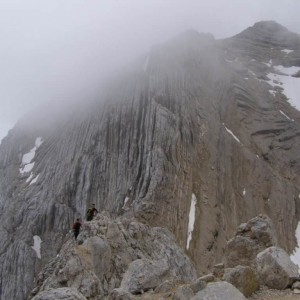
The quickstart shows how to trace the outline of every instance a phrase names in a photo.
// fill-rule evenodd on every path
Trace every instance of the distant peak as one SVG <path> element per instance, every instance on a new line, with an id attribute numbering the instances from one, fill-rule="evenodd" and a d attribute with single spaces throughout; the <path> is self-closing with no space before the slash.
<path id="1" fill-rule="evenodd" d="M 252 28 L 255 29 L 257 29 L 267 31 L 271 33 L 280 32 L 288 32 L 288 29 L 280 24 L 274 21 L 262 21 L 255 23 Z"/>
<path id="2" fill-rule="evenodd" d="M 236 38 L 250 40 L 275 46 L 284 47 L 290 47 L 289 49 L 299 44 L 299 35 L 295 33 L 291 32 L 285 27 L 278 23 L 274 21 L 261 21 L 254 24 L 253 26 L 249 27 L 240 33 L 233 37 Z"/>

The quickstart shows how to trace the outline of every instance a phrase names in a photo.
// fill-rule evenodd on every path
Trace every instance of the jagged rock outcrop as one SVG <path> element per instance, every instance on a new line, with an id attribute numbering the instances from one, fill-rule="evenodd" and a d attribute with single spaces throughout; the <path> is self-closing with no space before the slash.
<path id="1" fill-rule="evenodd" d="M 188 31 L 164 44 L 153 47 L 145 59 L 136 64 L 136 68 L 119 78 L 99 94 L 99 101 L 59 122 L 53 121 L 51 113 L 33 114 L 18 123 L 2 142 L 0 148 L 0 292 L 3 299 L 25 299 L 33 287 L 40 269 L 57 255 L 66 239 L 66 234 L 75 217 L 84 216 L 87 207 L 94 202 L 99 210 L 106 210 L 115 215 L 133 215 L 139 220 L 153 226 L 167 227 L 174 235 L 179 244 L 194 261 L 199 275 L 221 260 L 227 240 L 232 236 L 237 225 L 261 213 L 267 214 L 273 222 L 279 237 L 279 246 L 290 252 L 296 245 L 294 234 L 299 219 L 300 165 L 298 158 L 300 143 L 299 111 L 289 104 L 282 85 L 276 85 L 270 75 L 282 76 L 276 65 L 300 67 L 300 37 L 274 22 L 260 22 L 236 36 L 223 40 L 216 40 L 211 36 Z M 94 245 L 109 255 L 104 245 L 95 241 Z M 109 230 L 111 235 L 118 234 L 114 225 Z"/>
<path id="2" fill-rule="evenodd" d="M 257 269 L 262 283 L 270 288 L 279 290 L 284 289 L 293 284 L 299 277 L 298 267 L 292 262 L 290 258 L 285 251 L 277 247 L 269 247 L 257 255 Z"/>
<path id="3" fill-rule="evenodd" d="M 43 299 L 44 295 L 56 294 L 63 288 L 75 289 L 84 297 L 91 300 L 104 299 L 117 299 L 122 295 L 130 298 L 130 295 L 140 294 L 156 288 L 165 281 L 177 282 L 193 282 L 196 278 L 196 272 L 192 263 L 179 247 L 171 233 L 164 229 L 156 227 L 152 228 L 133 219 L 123 218 L 112 220 L 108 215 L 103 213 L 96 217 L 94 221 L 85 223 L 83 230 L 78 238 L 79 246 L 72 240 L 66 243 L 56 258 L 38 275 L 39 281 L 37 287 L 33 290 L 32 295 L 37 294 L 33 299 Z"/>
<path id="4" fill-rule="evenodd" d="M 290 286 L 299 279 L 299 272 L 298 268 L 291 260 L 287 253 L 283 249 L 273 246 L 277 244 L 277 237 L 273 223 L 266 215 L 260 215 L 239 226 L 234 238 L 228 241 L 225 253 L 225 265 L 231 268 L 224 268 L 223 264 L 216 265 L 214 269 L 216 274 L 221 274 L 223 280 L 232 284 L 238 289 L 247 297 L 259 289 L 261 285 L 266 286 L 272 289 L 282 290 Z"/>
<path id="5" fill-rule="evenodd" d="M 262 251 L 271 246 L 277 246 L 277 239 L 275 230 L 272 221 L 266 216 L 262 215 L 254 218 L 250 220 L 246 223 L 241 224 L 238 228 L 235 237 L 229 240 L 226 246 L 225 253 L 225 265 L 228 267 L 234 267 L 239 265 L 256 267 L 256 257 L 258 253 Z"/>

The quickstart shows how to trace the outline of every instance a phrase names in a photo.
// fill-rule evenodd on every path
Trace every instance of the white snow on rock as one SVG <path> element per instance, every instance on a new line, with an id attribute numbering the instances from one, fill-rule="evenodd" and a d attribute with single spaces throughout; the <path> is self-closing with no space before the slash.
<path id="1" fill-rule="evenodd" d="M 291 118 L 287 116 L 284 112 L 280 110 L 280 113 L 284 116 L 289 120 L 293 122 L 294 122 L 294 119 Z"/>
<path id="2" fill-rule="evenodd" d="M 281 65 L 279 65 L 274 67 L 275 69 L 276 70 L 286 75 L 293 75 L 297 73 L 299 70 L 300 72 L 300 67 L 293 66 L 291 67 L 285 67 Z"/>
<path id="3" fill-rule="evenodd" d="M 226 130 L 229 134 L 231 134 L 232 137 L 239 143 L 241 143 L 239 139 L 238 139 L 236 135 L 234 135 L 232 131 L 227 128 L 224 124 L 223 122 L 223 124 Z"/>
<path id="4" fill-rule="evenodd" d="M 276 94 L 276 91 L 272 90 L 269 90 L 269 93 L 273 95 L 275 98 Z"/>
<path id="5" fill-rule="evenodd" d="M 280 51 L 283 52 L 287 54 L 290 54 L 288 53 L 294 52 L 294 50 L 284 49 Z"/>
<path id="6" fill-rule="evenodd" d="M 127 195 L 124 200 L 124 203 L 122 209 L 125 209 L 127 203 L 129 199 L 129 198 Z"/>
<path id="7" fill-rule="evenodd" d="M 43 142 L 41 137 L 37 137 L 35 141 L 35 144 L 33 148 L 27 153 L 23 155 L 22 159 L 22 163 L 20 169 L 19 169 L 21 174 L 23 174 L 31 171 L 34 165 L 34 162 L 31 161 L 34 159 L 36 151 L 40 146 Z"/>
<path id="8" fill-rule="evenodd" d="M 300 110 L 300 78 L 293 77 L 291 76 L 300 71 L 300 67 L 292 67 L 286 68 L 282 66 L 276 66 L 275 69 L 276 70 L 282 73 L 283 75 L 271 73 L 267 75 L 267 77 L 272 80 L 268 83 L 270 84 L 274 87 L 279 86 L 284 89 L 283 90 L 284 95 L 285 94 L 288 99 L 289 103 L 293 106 L 298 110 Z"/>
<path id="9" fill-rule="evenodd" d="M 36 183 L 37 179 L 38 181 L 39 174 L 30 182 L 29 186 L 30 185 L 34 183 Z"/>
<path id="10" fill-rule="evenodd" d="M 38 149 L 40 147 L 43 142 L 42 137 L 37 137 L 35 141 L 35 145 Z"/>
<path id="11" fill-rule="evenodd" d="M 33 244 L 32 248 L 36 253 L 38 258 L 41 259 L 41 243 L 42 241 L 40 237 L 36 235 L 34 237 L 33 235 L 34 242 L 34 246 Z"/>
<path id="12" fill-rule="evenodd" d="M 26 180 L 26 182 L 30 182 L 32 180 L 33 176 L 33 172 L 32 171 L 30 175 Z"/>
<path id="13" fill-rule="evenodd" d="M 293 253 L 290 257 L 293 262 L 298 265 L 298 267 L 300 272 L 300 222 L 298 222 L 298 226 L 297 226 L 295 234 L 298 246 L 294 249 Z"/>
<path id="14" fill-rule="evenodd" d="M 192 233 L 194 229 L 195 215 L 196 210 L 195 212 L 196 207 L 197 199 L 194 193 L 192 194 L 190 210 L 189 215 L 188 232 L 188 234 L 186 248 L 188 251 L 190 243 L 192 239 Z"/>
<path id="15" fill-rule="evenodd" d="M 21 174 L 27 173 L 31 171 L 35 163 L 33 162 L 28 164 L 27 164 L 22 168 L 19 169 Z"/>
<path id="16" fill-rule="evenodd" d="M 246 191 L 244 187 L 243 194 L 244 197 L 246 195 Z"/>

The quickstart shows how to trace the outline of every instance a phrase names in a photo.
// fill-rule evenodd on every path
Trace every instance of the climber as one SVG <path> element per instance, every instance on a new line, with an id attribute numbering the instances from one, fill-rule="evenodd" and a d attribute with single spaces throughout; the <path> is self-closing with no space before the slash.
<path id="1" fill-rule="evenodd" d="M 82 226 L 82 223 L 81 223 L 79 218 L 77 218 L 75 223 L 73 225 L 73 227 L 72 225 L 75 241 L 76 241 L 80 231 L 80 227 Z"/>
<path id="2" fill-rule="evenodd" d="M 91 221 L 96 215 L 98 212 L 99 211 L 95 208 L 95 204 L 93 204 L 91 209 L 90 207 L 87 211 L 86 215 L 86 219 L 87 221 Z"/>

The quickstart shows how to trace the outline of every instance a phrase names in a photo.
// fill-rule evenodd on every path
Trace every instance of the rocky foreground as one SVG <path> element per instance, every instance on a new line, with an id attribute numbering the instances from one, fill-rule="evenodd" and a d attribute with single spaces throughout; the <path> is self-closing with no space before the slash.
<path id="1" fill-rule="evenodd" d="M 277 240 L 273 225 L 270 219 L 265 216 L 259 216 L 239 226 L 235 236 L 227 244 L 223 262 L 214 266 L 212 273 L 197 278 L 194 265 L 177 244 L 172 234 L 166 229 L 148 226 L 137 221 L 133 218 L 123 217 L 112 219 L 108 213 L 102 213 L 91 222 L 86 222 L 77 242 L 71 236 L 55 259 L 49 263 L 39 275 L 36 282 L 36 286 L 31 294 L 30 299 L 37 300 L 68 299 L 89 300 L 108 299 L 112 300 L 155 299 L 195 300 L 199 299 L 242 300 L 249 296 L 253 299 L 294 299 L 289 297 L 293 295 L 292 288 L 296 294 L 300 288 L 300 280 L 297 266 L 293 264 L 286 252 L 277 246 Z"/>

